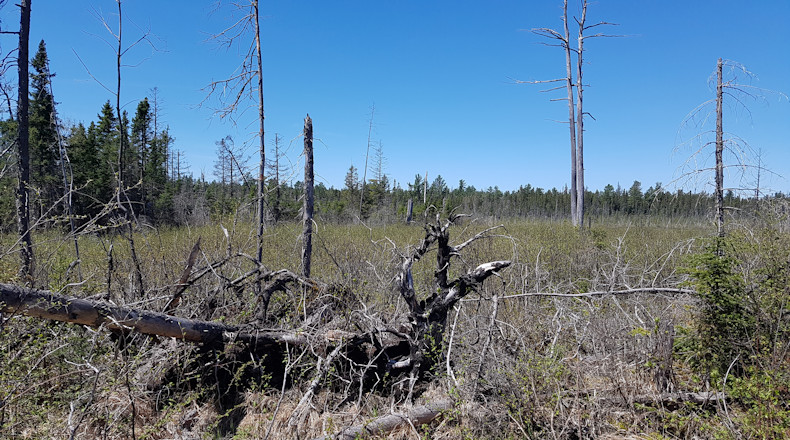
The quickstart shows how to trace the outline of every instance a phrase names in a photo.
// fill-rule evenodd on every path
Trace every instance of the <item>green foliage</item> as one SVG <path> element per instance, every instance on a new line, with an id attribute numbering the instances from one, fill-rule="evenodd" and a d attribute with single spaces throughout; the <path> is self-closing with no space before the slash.
<path id="1" fill-rule="evenodd" d="M 729 390 L 730 396 L 745 407 L 745 411 L 738 417 L 741 429 L 741 433 L 744 438 L 777 439 L 787 439 L 790 435 L 790 371 L 787 367 L 777 370 L 759 368 L 752 366 L 747 369 L 743 377 L 734 378 L 730 384 Z"/>
<path id="2" fill-rule="evenodd" d="M 685 270 L 691 278 L 691 285 L 701 297 L 703 304 L 697 331 L 698 345 L 696 346 L 699 366 L 709 373 L 722 377 L 736 358 L 743 356 L 748 357 L 747 349 L 744 345 L 755 331 L 755 321 L 745 308 L 743 303 L 747 300 L 742 277 L 736 271 L 737 262 L 730 254 L 732 252 L 727 239 L 717 237 L 705 246 L 702 252 L 689 257 Z"/>

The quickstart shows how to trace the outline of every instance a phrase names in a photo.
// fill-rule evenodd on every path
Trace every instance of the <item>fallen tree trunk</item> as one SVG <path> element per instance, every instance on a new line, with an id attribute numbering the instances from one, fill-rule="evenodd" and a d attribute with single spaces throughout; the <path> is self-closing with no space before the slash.
<path id="1" fill-rule="evenodd" d="M 0 283 L 0 311 L 4 314 L 17 314 L 94 327 L 102 327 L 112 330 L 135 331 L 143 334 L 174 338 L 190 342 L 209 343 L 220 343 L 240 340 L 261 345 L 275 345 L 287 343 L 295 345 L 304 345 L 307 341 L 306 337 L 287 332 L 267 331 L 241 332 L 238 326 L 206 321 L 188 319 L 160 313 L 123 307 L 101 302 L 66 296 L 47 291 L 25 288 L 13 285 Z"/>
<path id="2" fill-rule="evenodd" d="M 415 407 L 405 414 L 392 414 L 379 417 L 367 423 L 350 427 L 343 430 L 333 435 L 322 436 L 314 440 L 351 440 L 365 438 L 389 432 L 406 425 L 417 426 L 429 423 L 441 415 L 442 412 L 452 409 L 454 402 L 450 399 L 444 399 L 422 406 Z"/>

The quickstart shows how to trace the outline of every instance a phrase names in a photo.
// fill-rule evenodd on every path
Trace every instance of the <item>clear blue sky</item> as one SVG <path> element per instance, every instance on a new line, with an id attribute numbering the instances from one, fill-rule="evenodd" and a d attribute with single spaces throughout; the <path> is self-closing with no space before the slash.
<path id="1" fill-rule="evenodd" d="M 516 189 L 521 185 L 562 188 L 569 179 L 569 150 L 567 126 L 556 122 L 567 117 L 565 102 L 550 102 L 564 93 L 539 93 L 540 86 L 514 84 L 514 80 L 552 79 L 564 75 L 564 55 L 560 49 L 543 46 L 540 38 L 526 30 L 537 27 L 561 28 L 561 1 L 429 1 L 421 0 L 293 1 L 261 1 L 267 146 L 278 132 L 285 142 L 290 160 L 298 164 L 302 143 L 299 137 L 306 112 L 313 118 L 316 138 L 316 173 L 327 186 L 341 187 L 349 166 L 364 167 L 370 109 L 375 102 L 373 140 L 383 144 L 387 173 L 402 185 L 427 171 L 430 180 L 440 173 L 452 187 L 461 179 L 478 188 Z M 590 2 L 588 22 L 604 20 L 620 24 L 606 31 L 628 37 L 586 40 L 585 107 L 596 119 L 586 119 L 586 184 L 593 191 L 609 183 L 627 186 L 639 179 L 645 188 L 659 181 L 667 184 L 677 177 L 691 148 L 676 150 L 683 118 L 699 104 L 714 96 L 709 80 L 719 57 L 740 62 L 757 75 L 755 86 L 790 93 L 790 25 L 790 1 L 676 0 L 603 0 Z M 205 95 L 201 88 L 232 73 L 241 59 L 240 49 L 218 49 L 205 38 L 229 25 L 231 8 L 214 11 L 214 1 L 177 1 L 125 0 L 125 41 L 136 39 L 145 28 L 157 36 L 158 52 L 142 45 L 126 54 L 123 76 L 122 102 L 131 114 L 153 86 L 159 89 L 164 119 L 195 176 L 211 179 L 217 139 L 230 134 L 239 142 L 251 139 L 257 127 L 248 121 L 236 126 L 212 117 L 210 109 L 197 107 Z M 89 77 L 75 52 L 98 78 L 114 89 L 114 53 L 102 39 L 110 37 L 95 16 L 97 12 L 115 24 L 116 3 L 111 0 L 74 1 L 32 0 L 31 48 L 44 38 L 55 74 L 54 91 L 61 117 L 70 123 L 94 121 L 104 101 L 115 98 Z M 724 126 L 762 152 L 762 162 L 781 177 L 763 175 L 762 186 L 787 193 L 790 189 L 790 103 L 770 94 L 765 100 L 747 101 L 751 114 L 728 106 Z M 3 31 L 18 27 L 18 9 L 10 3 L 1 11 Z M 687 184 L 686 189 L 706 189 L 704 179 Z M 1 37 L 4 51 L 15 45 L 12 36 Z M 571 13 L 578 13 L 577 1 L 571 0 Z M 685 130 L 681 135 L 687 139 L 694 131 Z"/>

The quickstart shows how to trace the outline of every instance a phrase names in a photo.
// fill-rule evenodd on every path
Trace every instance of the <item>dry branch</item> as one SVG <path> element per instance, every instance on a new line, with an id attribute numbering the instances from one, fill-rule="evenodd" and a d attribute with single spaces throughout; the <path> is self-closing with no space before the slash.
<path id="1" fill-rule="evenodd" d="M 611 295 L 624 295 L 642 293 L 653 293 L 691 295 L 697 292 L 690 289 L 674 288 L 652 287 L 638 288 L 607 291 L 597 291 L 578 293 L 565 293 L 543 292 L 533 292 L 501 296 L 500 299 L 511 299 L 515 298 L 539 296 L 559 297 L 576 298 L 591 297 Z M 463 302 L 480 301 L 480 299 L 473 298 L 471 299 L 464 299 Z"/>
<path id="2" fill-rule="evenodd" d="M 444 399 L 421 406 L 415 407 L 405 414 L 392 414 L 379 417 L 368 423 L 347 428 L 333 435 L 323 436 L 314 440 L 349 440 L 365 438 L 389 432 L 406 425 L 417 426 L 429 423 L 437 418 L 444 412 L 453 408 L 453 401 L 449 399 Z"/>
<path id="3" fill-rule="evenodd" d="M 620 406 L 624 405 L 631 406 L 634 404 L 647 405 L 660 405 L 671 409 L 676 408 L 685 403 L 700 405 L 705 405 L 722 401 L 726 399 L 725 393 L 719 392 L 679 392 L 675 393 L 669 393 L 649 394 L 633 396 L 625 400 L 621 397 L 607 398 L 600 398 L 597 403 Z"/>

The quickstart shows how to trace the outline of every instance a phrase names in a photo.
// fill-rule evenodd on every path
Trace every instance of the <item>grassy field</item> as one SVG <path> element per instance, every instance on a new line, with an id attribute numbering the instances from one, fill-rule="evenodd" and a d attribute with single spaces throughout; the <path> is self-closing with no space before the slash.
<path id="1" fill-rule="evenodd" d="M 417 403 L 450 394 L 458 406 L 434 425 L 397 431 L 391 438 L 778 438 L 790 431 L 787 404 L 779 401 L 790 367 L 778 354 L 779 376 L 765 376 L 772 383 L 753 392 L 770 392 L 771 407 L 753 408 L 753 394 L 728 402 L 690 403 L 665 398 L 668 392 L 709 392 L 731 386 L 749 374 L 729 378 L 720 372 L 706 375 L 699 366 L 698 328 L 706 297 L 677 291 L 656 292 L 653 288 L 689 289 L 689 256 L 703 253 L 711 226 L 647 218 L 577 230 L 567 223 L 523 220 L 495 223 L 488 219 L 466 219 L 452 230 L 451 241 L 458 244 L 491 227 L 487 235 L 464 250 L 451 272 L 457 276 L 484 262 L 507 259 L 514 263 L 453 309 L 444 350 L 449 360 L 418 398 Z M 315 437 L 387 413 L 405 403 L 395 384 L 384 381 L 371 391 L 344 381 L 341 362 L 314 397 L 311 411 L 294 430 L 287 422 L 315 368 L 315 351 L 292 349 L 285 360 L 287 377 L 230 377 L 238 396 L 229 397 L 216 376 L 221 358 L 194 345 L 148 337 L 126 335 L 15 316 L 4 316 L 0 337 L 0 434 L 12 438 L 263 438 Z M 190 285 L 176 315 L 242 325 L 253 325 L 258 304 L 253 283 L 231 284 L 252 269 L 258 241 L 252 224 L 225 218 L 210 225 L 187 228 L 140 228 L 130 235 L 109 231 L 79 237 L 82 281 L 74 264 L 74 242 L 54 232 L 36 233 L 36 287 L 153 311 L 162 311 L 197 239 L 202 251 L 191 273 L 206 273 Z M 312 277 L 332 287 L 314 294 L 294 289 L 273 297 L 267 327 L 309 330 L 304 320 L 309 309 L 332 295 L 332 315 L 321 324 L 350 331 L 402 321 L 407 311 L 392 281 L 403 255 L 425 235 L 421 225 L 332 225 L 316 224 Z M 301 224 L 282 224 L 266 230 L 263 264 L 266 269 L 300 271 Z M 416 294 L 425 299 L 434 289 L 435 253 L 429 253 L 413 267 Z M 0 282 L 14 283 L 17 260 L 11 235 L 0 238 Z M 753 229 L 753 236 L 736 232 L 741 263 L 756 254 L 757 244 L 772 242 Z M 777 293 L 779 320 L 786 320 L 787 288 L 778 286 Z M 759 227 L 776 235 L 771 240 L 787 240 L 787 232 L 770 225 Z M 774 260 L 781 261 L 787 251 L 773 246 Z M 629 291 L 623 294 L 561 295 Z M 759 419 L 769 409 L 773 418 Z M 738 393 L 758 384 L 746 383 Z M 130 256 L 133 242 L 137 261 Z"/>

